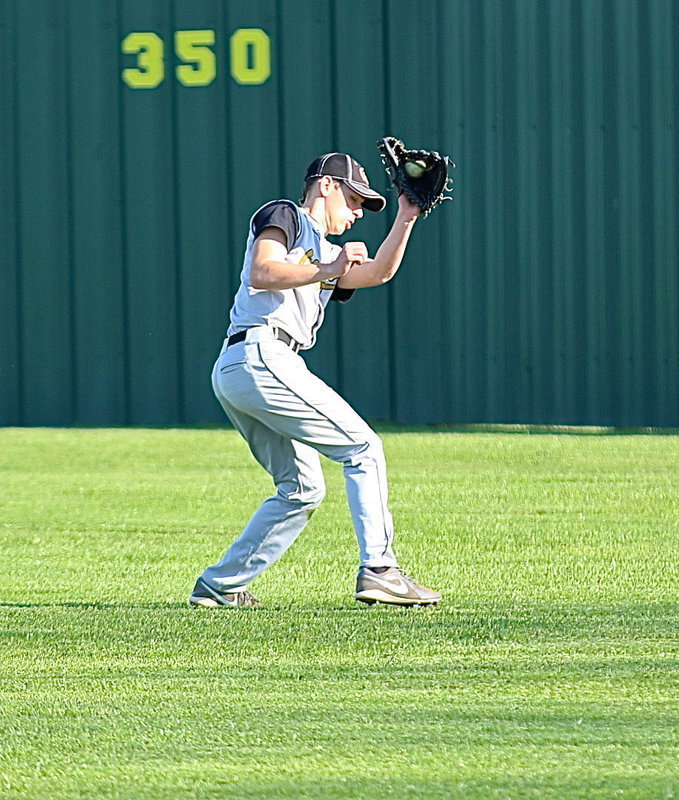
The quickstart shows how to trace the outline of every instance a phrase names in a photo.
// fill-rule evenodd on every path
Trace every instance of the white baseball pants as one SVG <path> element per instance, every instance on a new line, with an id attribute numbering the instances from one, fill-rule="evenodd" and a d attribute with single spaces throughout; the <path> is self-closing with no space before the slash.
<path id="1" fill-rule="evenodd" d="M 255 458 L 272 476 L 277 492 L 263 503 L 220 561 L 206 569 L 201 577 L 221 592 L 239 592 L 283 555 L 301 532 L 325 495 L 325 485 L 318 453 L 343 464 L 347 496 L 360 551 L 360 566 L 398 566 L 392 549 L 393 523 L 387 504 L 386 466 L 381 440 L 352 408 L 333 390 L 309 371 L 303 359 L 288 346 L 275 338 L 272 328 L 262 326 L 249 329 L 246 341 L 224 347 L 214 367 L 212 378 L 214 391 L 229 418 L 248 443 Z"/>

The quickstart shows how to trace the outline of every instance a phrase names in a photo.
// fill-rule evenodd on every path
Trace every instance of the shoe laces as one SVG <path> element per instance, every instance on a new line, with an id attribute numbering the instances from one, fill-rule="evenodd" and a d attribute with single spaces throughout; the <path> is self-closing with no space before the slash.
<path id="1" fill-rule="evenodd" d="M 249 590 L 245 590 L 241 593 L 242 597 L 242 605 L 247 606 L 252 606 L 259 605 L 259 601 Z"/>
<path id="2" fill-rule="evenodd" d="M 398 569 L 402 577 L 416 587 L 422 587 L 412 576 L 409 572 L 399 567 L 396 569 Z"/>

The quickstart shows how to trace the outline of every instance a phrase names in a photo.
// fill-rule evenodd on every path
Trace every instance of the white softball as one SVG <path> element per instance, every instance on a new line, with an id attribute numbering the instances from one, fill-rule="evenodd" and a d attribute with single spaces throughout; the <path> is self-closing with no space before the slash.
<path id="1" fill-rule="evenodd" d="M 404 167 L 406 172 L 408 176 L 414 179 L 420 178 L 426 170 L 426 162 L 419 160 L 415 161 L 410 161 L 406 162 Z"/>

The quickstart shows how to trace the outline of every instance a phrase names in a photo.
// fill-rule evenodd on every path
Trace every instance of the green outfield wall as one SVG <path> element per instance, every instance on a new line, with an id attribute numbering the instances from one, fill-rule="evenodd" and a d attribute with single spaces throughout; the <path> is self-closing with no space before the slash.
<path id="1" fill-rule="evenodd" d="M 231 297 L 237 286 L 249 217 L 262 202 L 278 197 L 298 198 L 303 171 L 315 155 L 332 150 L 347 150 L 364 164 L 376 189 L 388 189 L 375 142 L 386 133 L 447 153 L 456 161 L 454 199 L 417 224 L 404 266 L 390 286 L 360 291 L 348 305 L 331 309 L 309 364 L 370 419 L 407 423 L 542 423 L 647 426 L 679 426 L 679 298 L 678 219 L 679 3 L 672 0 L 184 0 L 0 0 L 0 337 L 0 425 L 212 423 L 224 419 L 211 393 L 209 373 L 223 337 Z M 351 233 L 374 249 L 390 225 L 394 196 L 387 212 L 362 221 Z"/>

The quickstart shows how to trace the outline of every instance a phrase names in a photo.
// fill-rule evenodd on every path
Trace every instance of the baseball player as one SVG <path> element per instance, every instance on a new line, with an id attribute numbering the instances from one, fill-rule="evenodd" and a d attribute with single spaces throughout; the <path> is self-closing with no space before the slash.
<path id="1" fill-rule="evenodd" d="M 420 210 L 401 193 L 395 223 L 372 259 L 363 241 L 350 241 L 340 247 L 325 237 L 346 233 L 366 211 L 383 211 L 387 200 L 370 187 L 365 171 L 349 154 L 330 153 L 317 158 L 307 169 L 301 205 L 281 199 L 262 206 L 251 219 L 240 283 L 231 311 L 227 336 L 212 374 L 213 389 L 228 417 L 247 442 L 255 458 L 272 476 L 277 492 L 263 503 L 219 562 L 206 568 L 198 579 L 189 600 L 189 605 L 218 608 L 260 605 L 248 586 L 288 550 L 323 500 L 325 489 L 319 454 L 342 464 L 350 509 L 361 555 L 355 599 L 368 603 L 377 602 L 409 606 L 436 604 L 441 595 L 414 582 L 400 570 L 392 547 L 393 524 L 387 503 L 387 477 L 382 442 L 369 426 L 335 391 L 309 371 L 299 352 L 313 347 L 329 301 L 346 302 L 356 289 L 383 284 L 395 277 Z"/>

